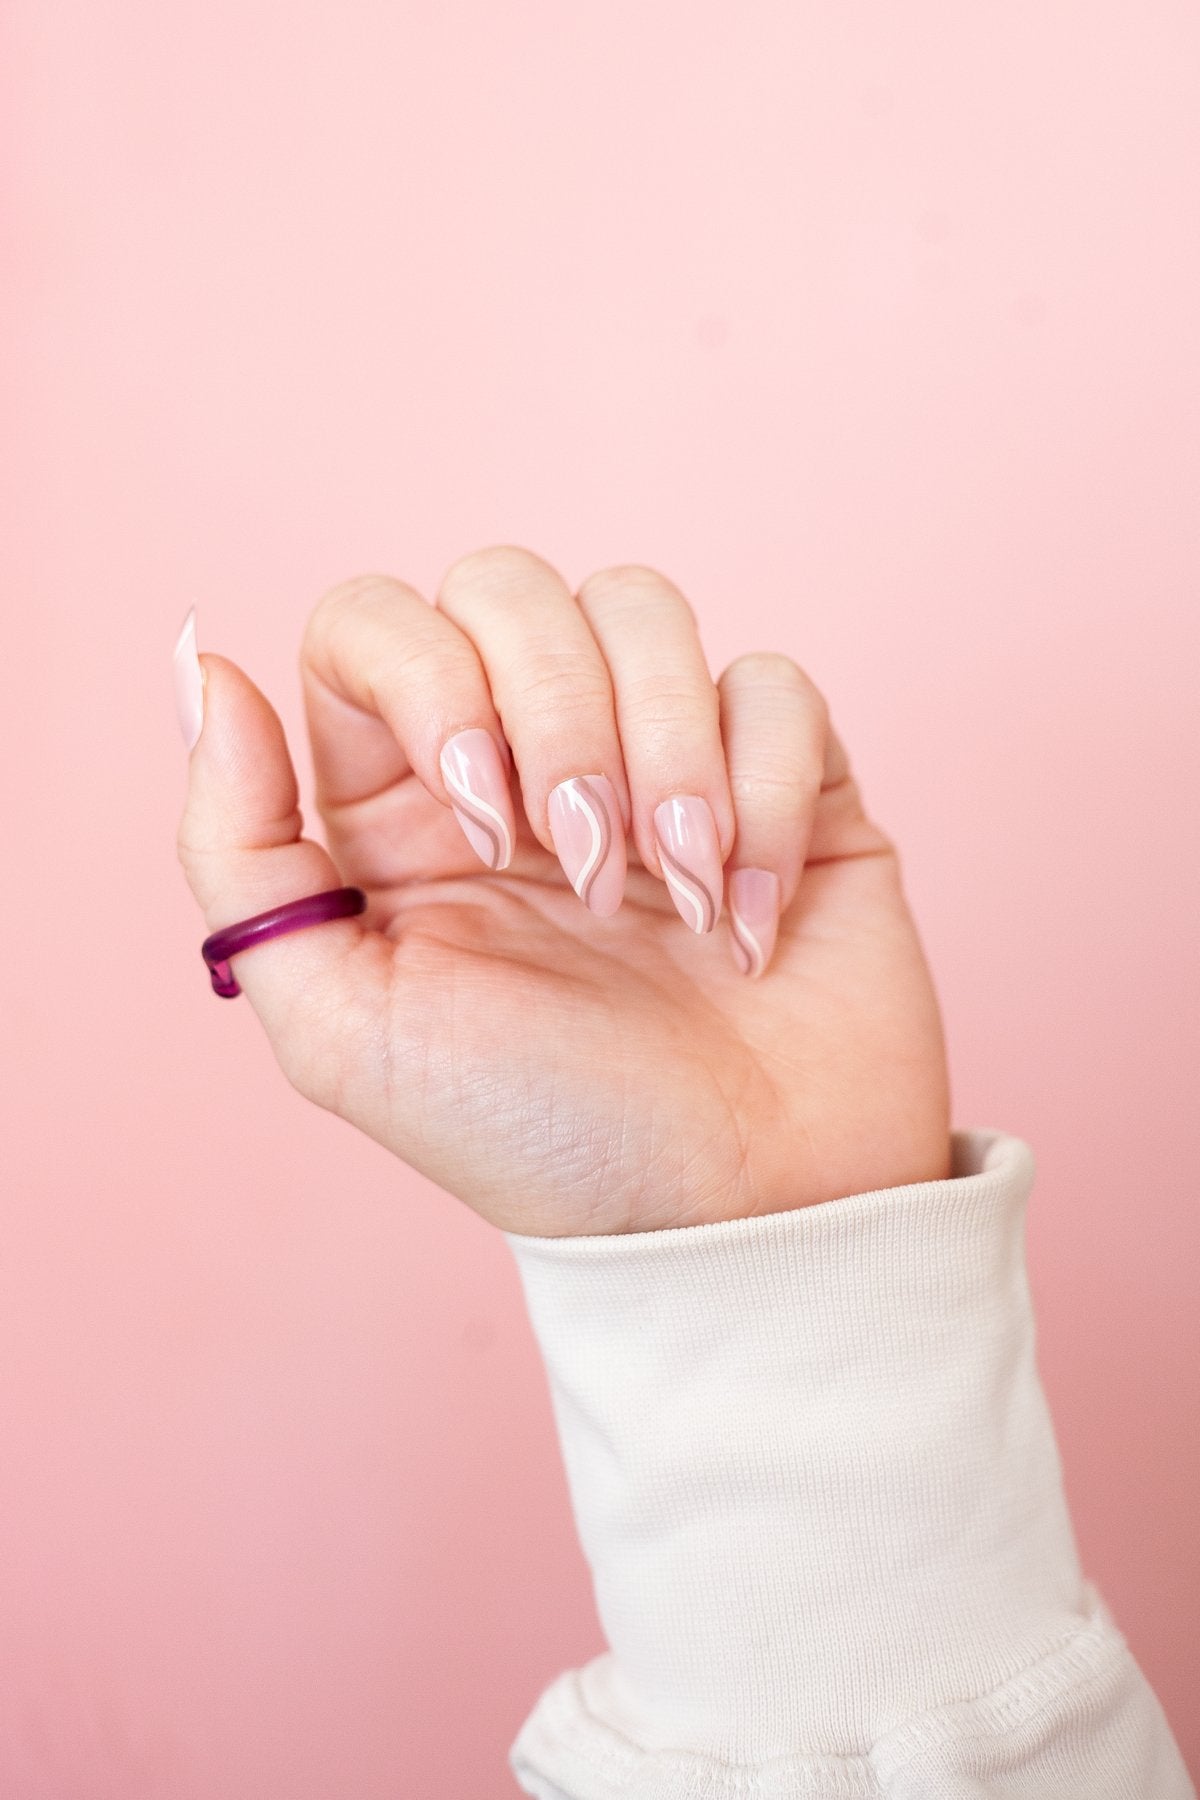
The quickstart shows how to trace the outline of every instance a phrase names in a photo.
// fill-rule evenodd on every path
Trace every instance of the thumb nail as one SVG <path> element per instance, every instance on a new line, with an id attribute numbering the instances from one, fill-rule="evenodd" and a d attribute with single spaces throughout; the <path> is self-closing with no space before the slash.
<path id="1" fill-rule="evenodd" d="M 194 605 L 187 613 L 174 650 L 174 681 L 176 704 L 180 727 L 188 753 L 192 751 L 200 736 L 204 720 L 204 676 L 196 648 L 196 613 Z"/>

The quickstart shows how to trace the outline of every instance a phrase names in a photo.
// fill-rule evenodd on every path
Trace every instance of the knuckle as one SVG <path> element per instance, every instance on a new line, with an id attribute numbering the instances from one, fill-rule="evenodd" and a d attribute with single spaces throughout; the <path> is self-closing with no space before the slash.
<path id="1" fill-rule="evenodd" d="M 368 612 L 386 604 L 404 591 L 402 584 L 390 577 L 379 574 L 367 574 L 350 579 L 326 593 L 310 612 L 303 635 L 300 654 L 301 667 L 317 668 L 335 663 L 338 651 L 344 646 L 347 630 Z"/>
<path id="2" fill-rule="evenodd" d="M 465 642 L 447 642 L 439 634 L 419 629 L 380 646 L 376 666 L 365 674 L 366 686 L 378 701 L 390 695 L 452 693 L 473 687 L 477 666 L 473 652 Z"/>
<path id="3" fill-rule="evenodd" d="M 574 714 L 579 708 L 610 705 L 610 692 L 607 679 L 594 658 L 584 653 L 561 652 L 546 654 L 535 659 L 529 671 L 521 678 L 521 699 L 525 704 L 534 699 L 540 707 Z"/>
<path id="4" fill-rule="evenodd" d="M 440 627 L 433 609 L 404 584 L 385 576 L 364 576 L 342 585 L 325 596 L 309 618 L 301 653 L 301 666 L 333 682 L 339 691 L 359 693 L 376 706 L 390 689 L 451 680 L 470 681 L 477 667 L 470 647 Z M 415 603 L 398 610 L 398 602 Z"/>
<path id="5" fill-rule="evenodd" d="M 202 914 L 207 914 L 220 894 L 221 859 L 212 845 L 201 841 L 192 828 L 190 817 L 185 815 L 176 833 L 176 855 L 191 893 Z"/>
<path id="6" fill-rule="evenodd" d="M 175 840 L 176 859 L 190 880 L 193 867 L 198 859 L 199 852 L 191 837 L 186 818 L 177 829 Z"/>
<path id="7" fill-rule="evenodd" d="M 487 547 L 471 552 L 453 562 L 446 571 L 439 585 L 439 596 L 452 600 L 464 594 L 484 589 L 498 597 L 509 597 L 528 585 L 531 579 L 542 579 L 555 573 L 543 559 L 527 547 L 511 544 L 501 544 Z"/>
<path id="8" fill-rule="evenodd" d="M 828 712 L 828 704 L 823 694 L 800 664 L 787 653 L 778 651 L 755 651 L 743 653 L 730 663 L 721 677 L 721 684 L 726 686 L 776 689 L 803 696 L 820 713 Z"/>
<path id="9" fill-rule="evenodd" d="M 393 578 L 378 574 L 364 574 L 347 580 L 324 594 L 309 614 L 305 634 L 306 642 L 326 640 L 332 629 L 341 625 L 347 616 L 396 592 L 400 585 Z"/>
<path id="10" fill-rule="evenodd" d="M 610 612 L 636 608 L 640 610 L 657 606 L 683 612 L 694 620 L 696 615 L 689 601 L 666 576 L 651 566 L 633 563 L 608 566 L 596 571 L 583 582 L 579 590 L 579 602 L 584 608 L 601 607 Z"/>
<path id="11" fill-rule="evenodd" d="M 622 690 L 622 711 L 638 720 L 652 716 L 663 718 L 715 718 L 718 695 L 710 680 L 693 680 L 660 671 L 650 671 L 627 681 Z"/>
<path id="12" fill-rule="evenodd" d="M 790 815 L 799 807 L 814 804 L 820 789 L 820 772 L 815 768 L 797 763 L 770 769 L 742 770 L 730 776 L 730 788 L 735 804 L 752 807 L 756 813 L 774 817 Z"/>
<path id="13" fill-rule="evenodd" d="M 698 729 L 716 729 L 718 702 L 716 690 L 711 684 L 671 682 L 652 677 L 629 684 L 622 697 L 622 717 L 627 725 L 640 732 L 660 731 L 665 734 L 693 733 Z"/>

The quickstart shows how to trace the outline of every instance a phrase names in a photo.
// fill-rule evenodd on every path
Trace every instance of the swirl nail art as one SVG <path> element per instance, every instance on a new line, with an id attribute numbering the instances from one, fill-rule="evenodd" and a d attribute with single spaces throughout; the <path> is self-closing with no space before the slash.
<path id="1" fill-rule="evenodd" d="M 489 732 L 481 728 L 471 728 L 458 733 L 444 744 L 439 760 L 442 777 L 452 797 L 452 806 L 469 844 L 488 868 L 501 871 L 512 861 L 515 839 L 515 821 L 506 777 L 498 746 Z"/>
<path id="2" fill-rule="evenodd" d="M 662 872 L 677 909 L 684 921 L 699 935 L 712 931 L 719 915 L 722 886 L 722 861 L 714 816 L 707 802 L 700 796 L 676 796 L 660 804 L 654 815 L 656 842 Z"/>
<path id="3" fill-rule="evenodd" d="M 605 917 L 618 909 L 623 895 L 626 871 L 625 830 L 617 796 L 608 778 L 600 774 L 567 778 L 553 789 L 548 800 L 549 827 L 560 862 L 580 899 L 595 913 Z"/>
<path id="4" fill-rule="evenodd" d="M 742 974 L 756 978 L 764 972 L 774 948 L 778 925 L 780 886 L 778 875 L 771 871 L 754 868 L 744 868 L 731 872 L 729 887 L 729 907 L 732 955 Z"/>

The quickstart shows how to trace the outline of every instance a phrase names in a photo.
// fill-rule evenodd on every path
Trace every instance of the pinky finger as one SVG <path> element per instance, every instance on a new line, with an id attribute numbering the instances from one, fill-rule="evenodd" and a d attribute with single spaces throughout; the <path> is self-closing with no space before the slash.
<path id="1" fill-rule="evenodd" d="M 755 979 L 765 973 L 775 946 L 779 918 L 796 894 L 813 828 L 830 733 L 828 704 L 813 682 L 793 660 L 782 653 L 750 653 L 734 660 L 718 681 L 721 729 L 736 820 L 736 837 L 729 864 L 728 897 L 731 955 L 741 972 Z"/>

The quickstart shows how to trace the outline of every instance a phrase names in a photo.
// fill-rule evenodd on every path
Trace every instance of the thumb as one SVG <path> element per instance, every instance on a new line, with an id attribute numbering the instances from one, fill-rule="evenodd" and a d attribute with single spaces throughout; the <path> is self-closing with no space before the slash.
<path id="1" fill-rule="evenodd" d="M 237 665 L 223 656 L 196 652 L 195 608 L 187 615 L 174 652 L 175 691 L 180 724 L 189 756 L 187 796 L 177 835 L 177 854 L 210 933 L 280 904 L 345 884 L 326 848 L 304 836 L 296 776 L 281 721 L 265 696 Z M 353 954 L 366 932 L 358 917 L 347 917 L 300 929 L 236 952 L 231 963 L 234 975 L 265 1028 L 281 1066 L 299 1086 L 296 1072 L 327 1050 L 332 1021 L 344 1011 L 353 974 L 362 964 Z M 197 956 L 198 972 L 208 973 Z"/>

